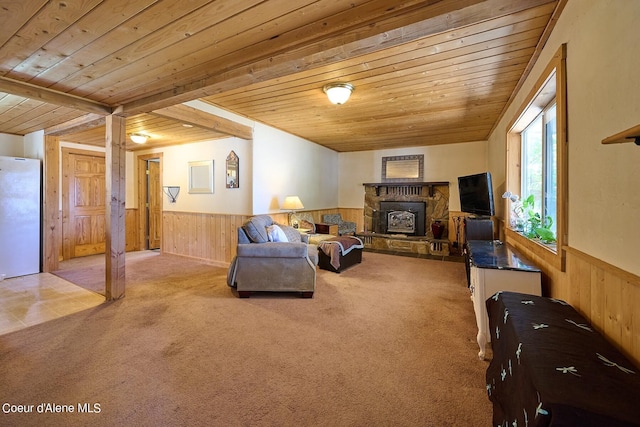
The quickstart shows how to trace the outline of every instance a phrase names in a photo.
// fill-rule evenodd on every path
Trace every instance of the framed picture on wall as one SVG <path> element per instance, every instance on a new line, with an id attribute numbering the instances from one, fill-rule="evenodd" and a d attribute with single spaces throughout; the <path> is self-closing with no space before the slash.
<path id="1" fill-rule="evenodd" d="M 382 158 L 382 182 L 418 182 L 423 181 L 424 173 L 424 155 L 407 155 L 403 156 L 391 156 Z"/>
<path id="2" fill-rule="evenodd" d="M 239 188 L 239 159 L 235 152 L 232 150 L 226 159 L 226 188 Z"/>
<path id="3" fill-rule="evenodd" d="M 188 192 L 192 194 L 214 194 L 214 160 L 207 160 L 205 161 L 197 161 L 189 162 L 189 188 Z"/>

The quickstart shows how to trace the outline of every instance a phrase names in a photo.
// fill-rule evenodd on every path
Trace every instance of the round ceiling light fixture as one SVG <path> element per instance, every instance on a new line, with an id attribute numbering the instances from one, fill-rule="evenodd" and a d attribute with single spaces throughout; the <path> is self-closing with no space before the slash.
<path id="1" fill-rule="evenodd" d="M 133 140 L 131 141 L 137 144 L 144 144 L 149 138 L 149 136 L 139 133 L 135 133 L 130 135 L 130 139 Z"/>
<path id="2" fill-rule="evenodd" d="M 346 103 L 350 97 L 355 88 L 352 84 L 348 83 L 331 83 L 324 86 L 323 90 L 327 95 L 329 99 L 333 104 L 340 105 Z"/>

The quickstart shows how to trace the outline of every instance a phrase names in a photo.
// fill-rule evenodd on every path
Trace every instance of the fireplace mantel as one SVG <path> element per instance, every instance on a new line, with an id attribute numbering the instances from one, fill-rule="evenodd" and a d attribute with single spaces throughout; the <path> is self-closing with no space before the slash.
<path id="1" fill-rule="evenodd" d="M 429 196 L 433 198 L 433 188 L 436 186 L 449 186 L 449 182 L 425 182 L 403 181 L 397 182 L 371 183 L 363 183 L 363 186 L 368 187 L 374 187 L 376 191 L 376 195 L 379 196 L 380 194 L 380 188 L 387 187 L 428 187 L 429 191 Z"/>

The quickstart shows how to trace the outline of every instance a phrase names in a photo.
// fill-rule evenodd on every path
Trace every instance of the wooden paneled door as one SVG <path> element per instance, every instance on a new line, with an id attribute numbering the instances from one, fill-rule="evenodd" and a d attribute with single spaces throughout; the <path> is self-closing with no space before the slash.
<path id="1" fill-rule="evenodd" d="M 163 200 L 162 195 L 162 153 L 151 154 L 141 155 L 137 157 L 138 172 L 138 221 L 139 225 L 138 234 L 138 244 L 141 249 L 161 249 L 162 231 Z"/>
<path id="2" fill-rule="evenodd" d="M 66 259 L 104 253 L 105 249 L 106 224 L 105 215 L 106 211 L 105 176 L 105 158 L 103 153 L 87 154 L 72 152 L 63 153 L 63 183 L 66 190 L 63 194 L 63 257 Z"/>
<path id="3" fill-rule="evenodd" d="M 156 159 L 147 161 L 147 207 L 148 241 L 148 249 L 159 249 L 161 242 L 162 201 L 161 197 L 160 168 L 160 162 Z"/>

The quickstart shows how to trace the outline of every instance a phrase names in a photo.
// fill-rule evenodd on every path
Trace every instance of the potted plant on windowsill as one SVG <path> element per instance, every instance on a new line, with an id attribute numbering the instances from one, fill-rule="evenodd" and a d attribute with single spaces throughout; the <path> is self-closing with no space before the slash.
<path id="1" fill-rule="evenodd" d="M 512 201 L 510 220 L 510 225 L 513 230 L 522 233 L 526 238 L 539 240 L 543 243 L 548 244 L 556 242 L 555 234 L 551 229 L 554 220 L 549 216 L 544 217 L 539 213 L 534 210 L 535 204 L 534 195 L 529 195 L 526 199 L 520 200 L 519 196 L 508 191 L 501 196 Z"/>

